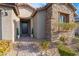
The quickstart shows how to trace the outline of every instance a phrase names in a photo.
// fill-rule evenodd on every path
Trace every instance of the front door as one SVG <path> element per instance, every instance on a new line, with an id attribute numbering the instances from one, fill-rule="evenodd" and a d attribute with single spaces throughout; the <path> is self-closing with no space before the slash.
<path id="1" fill-rule="evenodd" d="M 22 23 L 22 34 L 28 34 L 28 23 Z"/>
<path id="2" fill-rule="evenodd" d="M 21 32 L 21 36 L 30 36 L 30 21 L 28 20 L 26 21 L 21 21 L 20 26 L 21 30 L 20 28 Z"/>

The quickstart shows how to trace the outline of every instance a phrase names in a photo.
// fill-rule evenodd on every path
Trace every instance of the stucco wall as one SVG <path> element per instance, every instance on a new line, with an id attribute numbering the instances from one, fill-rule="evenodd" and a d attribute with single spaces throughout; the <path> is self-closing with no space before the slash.
<path id="1" fill-rule="evenodd" d="M 1 26 L 0 27 L 2 31 L 0 31 L 1 33 L 0 32 L 1 36 L 0 38 L 3 40 L 10 40 L 14 41 L 15 37 L 14 24 L 14 20 L 19 21 L 19 19 L 15 14 L 12 8 L 2 7 L 0 8 L 1 10 Z M 5 9 L 7 13 L 7 15 L 5 15 L 5 14 Z"/>
<path id="2" fill-rule="evenodd" d="M 37 26 L 38 31 L 37 29 L 38 35 L 37 33 L 37 38 L 42 39 L 40 38 L 45 38 L 45 23 L 46 15 L 46 11 L 40 11 L 36 14 L 38 14 L 37 19 L 38 28 Z"/>
<path id="3" fill-rule="evenodd" d="M 15 41 L 17 38 L 17 30 L 18 28 L 19 35 L 20 37 L 20 20 L 18 16 L 17 17 L 13 10 L 12 9 L 12 16 L 11 14 L 12 20 L 12 31 L 13 35 L 12 36 L 14 37 L 12 37 Z"/>
<path id="4" fill-rule="evenodd" d="M 37 25 L 38 27 L 37 20 L 37 13 L 33 18 L 33 25 L 34 37 L 37 38 Z"/>
<path id="5" fill-rule="evenodd" d="M 1 14 L 1 9 L 0 11 L 0 41 L 2 38 L 2 20 L 1 17 L 2 19 Z"/>
<path id="6" fill-rule="evenodd" d="M 13 38 L 12 38 L 13 36 L 12 35 L 13 33 L 12 33 L 12 19 L 11 19 L 11 15 L 12 15 L 12 9 L 9 8 L 5 8 L 7 12 L 8 15 L 6 16 L 4 14 L 2 14 L 2 39 L 5 39 L 5 40 L 13 40 Z M 4 8 L 2 9 L 3 12 Z M 3 13 L 4 13 L 4 12 Z"/>
<path id="7" fill-rule="evenodd" d="M 31 15 L 33 11 L 33 10 L 27 7 L 28 8 L 24 8 L 20 7 L 19 9 L 20 15 L 18 16 L 23 17 L 27 17 L 31 16 Z"/>
<path id="8" fill-rule="evenodd" d="M 44 38 L 45 38 L 45 21 L 46 15 L 46 11 L 38 11 L 34 18 L 34 24 L 33 22 L 34 26 L 34 29 L 35 37 L 39 39 Z"/>

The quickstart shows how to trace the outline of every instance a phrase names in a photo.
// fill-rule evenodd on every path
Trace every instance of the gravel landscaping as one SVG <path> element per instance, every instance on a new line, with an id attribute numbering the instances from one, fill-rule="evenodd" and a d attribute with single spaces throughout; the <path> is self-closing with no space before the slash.
<path id="1" fill-rule="evenodd" d="M 33 39 L 30 38 L 21 38 L 22 39 L 15 42 L 13 50 L 7 54 L 7 56 L 41 56 L 41 50 L 39 49 L 38 43 L 40 42 L 36 40 L 33 40 Z M 58 49 L 55 47 L 52 46 L 52 48 L 51 49 L 47 50 L 47 53 L 49 54 L 48 56 L 59 56 Z M 21 40 L 23 40 L 22 42 Z M 31 41 L 32 39 L 33 41 Z M 25 41 L 24 41 L 25 40 Z"/>

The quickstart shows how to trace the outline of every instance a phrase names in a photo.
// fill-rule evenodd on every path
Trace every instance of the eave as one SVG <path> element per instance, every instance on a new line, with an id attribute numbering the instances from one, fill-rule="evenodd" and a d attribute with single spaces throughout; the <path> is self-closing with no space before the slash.
<path id="1" fill-rule="evenodd" d="M 11 2 L 10 4 L 4 3 L 0 3 L 0 6 L 4 6 L 7 7 L 12 8 L 17 16 L 19 15 L 19 13 L 18 9 L 16 5 L 11 5 Z"/>

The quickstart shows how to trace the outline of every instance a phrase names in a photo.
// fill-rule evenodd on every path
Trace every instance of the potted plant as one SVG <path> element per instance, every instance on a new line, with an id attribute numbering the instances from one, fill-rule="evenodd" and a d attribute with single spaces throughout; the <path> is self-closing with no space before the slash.
<path id="1" fill-rule="evenodd" d="M 17 27 L 17 37 L 19 40 L 20 35 L 19 37 L 19 31 Z"/>

